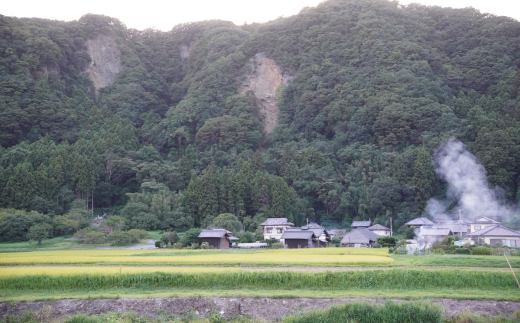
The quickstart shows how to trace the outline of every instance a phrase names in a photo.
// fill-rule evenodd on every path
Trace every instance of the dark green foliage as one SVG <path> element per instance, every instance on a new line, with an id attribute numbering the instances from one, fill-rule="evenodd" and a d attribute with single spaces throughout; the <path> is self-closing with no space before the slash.
<path id="1" fill-rule="evenodd" d="M 389 236 L 385 236 L 383 237 L 378 237 L 377 239 L 377 243 L 381 245 L 381 247 L 385 248 L 386 247 L 394 247 L 396 244 L 396 239 L 393 237 Z"/>
<path id="2" fill-rule="evenodd" d="M 337 226 L 356 220 L 370 220 L 387 225 L 390 218 L 406 221 L 423 213 L 428 199 L 445 194 L 445 184 L 433 175 L 431 152 L 450 136 L 462 139 L 485 166 L 492 186 L 501 186 L 509 199 L 520 199 L 520 71 L 520 23 L 505 17 L 490 16 L 472 9 L 455 9 L 412 5 L 404 6 L 384 0 L 328 0 L 295 16 L 265 23 L 239 26 L 223 21 L 208 21 L 179 25 L 168 32 L 130 30 L 115 18 L 89 14 L 72 23 L 0 16 L 0 81 L 0 206 L 60 216 L 68 212 L 74 199 L 81 199 L 83 209 L 112 208 L 119 210 L 130 228 L 157 229 L 182 231 L 208 225 L 218 214 L 231 213 L 253 232 L 257 214 L 267 217 L 286 217 L 300 226 L 308 219 Z M 262 102 L 251 93 L 237 94 L 254 67 L 250 59 L 261 53 L 276 63 L 288 81 L 278 88 L 274 98 L 280 111 L 277 128 L 267 137 L 262 131 Z M 111 85 L 96 91 L 84 72 L 91 60 L 84 43 L 101 34 L 117 42 L 124 68 Z M 71 232 L 75 224 L 63 218 L 56 219 L 57 235 Z M 25 234 L 9 235 L 25 237 L 28 227 L 16 224 Z"/>
<path id="3" fill-rule="evenodd" d="M 187 231 L 186 232 L 182 237 L 180 241 L 183 247 L 188 246 L 195 243 L 200 245 L 201 241 L 201 239 L 197 236 L 201 233 L 202 229 L 201 229 L 194 228 Z"/>

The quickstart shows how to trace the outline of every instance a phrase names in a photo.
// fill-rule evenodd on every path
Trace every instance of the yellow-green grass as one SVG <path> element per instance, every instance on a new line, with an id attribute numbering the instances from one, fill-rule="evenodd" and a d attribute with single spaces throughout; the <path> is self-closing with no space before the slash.
<path id="1" fill-rule="evenodd" d="M 438 266 L 461 267 L 506 268 L 510 268 L 504 256 L 491 256 L 469 255 L 434 255 L 424 256 L 402 255 L 393 255 L 392 257 L 396 261 L 391 266 L 425 266 L 434 267 Z M 510 256 L 509 260 L 513 268 L 520 268 L 520 257 L 516 256 Z"/>
<path id="2" fill-rule="evenodd" d="M 50 276 L 63 275 L 92 274 L 102 274 L 106 275 L 123 274 L 148 273 L 158 272 L 169 273 L 199 273 L 232 272 L 238 272 L 242 270 L 238 267 L 225 268 L 223 267 L 170 267 L 162 266 L 158 267 L 152 266 L 142 266 L 138 267 L 126 266 L 115 267 L 105 266 L 85 266 L 69 267 L 57 266 L 47 267 L 32 266 L 28 267 L 0 267 L 0 277 L 37 275 L 52 275 Z"/>
<path id="3" fill-rule="evenodd" d="M 143 250 L 85 250 L 63 251 L 50 251 L 0 254 L 0 265 L 30 265 L 53 264 L 159 264 L 182 265 L 222 265 L 229 264 L 233 265 L 246 264 L 285 265 L 388 265 L 394 262 L 385 249 L 335 248 L 320 248 L 318 249 L 287 249 L 248 251 L 236 250 L 173 250 L 169 249 Z"/>

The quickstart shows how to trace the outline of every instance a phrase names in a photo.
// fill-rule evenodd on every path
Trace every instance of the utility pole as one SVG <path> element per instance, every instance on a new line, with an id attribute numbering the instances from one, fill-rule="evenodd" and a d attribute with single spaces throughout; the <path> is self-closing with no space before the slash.
<path id="1" fill-rule="evenodd" d="M 461 210 L 459 208 L 459 226 L 460 235 L 459 233 L 461 240 L 462 238 L 462 231 L 460 231 L 461 230 L 462 220 Z"/>
<path id="2" fill-rule="evenodd" d="M 393 236 L 392 223 L 392 217 L 390 217 L 390 229 L 391 233 L 390 231 L 390 236 Z"/>

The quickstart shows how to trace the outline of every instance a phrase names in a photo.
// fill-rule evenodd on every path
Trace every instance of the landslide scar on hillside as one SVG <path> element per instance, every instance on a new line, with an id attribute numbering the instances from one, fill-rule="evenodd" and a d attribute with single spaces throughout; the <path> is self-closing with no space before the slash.
<path id="1" fill-rule="evenodd" d="M 96 38 L 87 40 L 85 43 L 88 53 L 91 58 L 91 63 L 84 72 L 94 84 L 97 94 L 100 89 L 114 83 L 116 77 L 123 68 L 121 60 L 121 54 L 116 42 L 112 37 L 100 34 Z"/>
<path id="2" fill-rule="evenodd" d="M 239 94 L 251 90 L 256 97 L 259 109 L 259 116 L 264 129 L 264 134 L 269 135 L 278 124 L 278 116 L 280 111 L 276 104 L 275 92 L 282 82 L 287 84 L 290 78 L 284 76 L 280 69 L 273 60 L 260 53 L 255 55 L 255 57 L 251 59 L 250 63 L 253 69 L 252 73 L 246 77 L 246 79 L 239 88 Z"/>

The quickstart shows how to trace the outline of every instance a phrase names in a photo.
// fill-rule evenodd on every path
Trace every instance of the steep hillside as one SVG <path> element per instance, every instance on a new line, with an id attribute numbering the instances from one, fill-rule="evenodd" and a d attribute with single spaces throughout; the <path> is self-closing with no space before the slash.
<path id="1" fill-rule="evenodd" d="M 384 0 L 329 0 L 314 8 L 304 8 L 298 15 L 265 23 L 239 26 L 223 21 L 207 21 L 180 25 L 167 32 L 127 29 L 119 20 L 89 14 L 74 23 L 0 16 L 0 192 L 0 207 L 33 210 L 50 214 L 66 214 L 76 197 L 93 207 L 114 207 L 134 227 L 184 230 L 193 226 L 206 226 L 220 213 L 234 213 L 252 232 L 265 216 L 286 216 L 299 225 L 307 218 L 333 224 L 347 223 L 355 219 L 369 219 L 387 225 L 390 216 L 397 220 L 394 227 L 423 212 L 429 197 L 443 195 L 447 186 L 433 174 L 431 154 L 438 145 L 452 136 L 461 139 L 486 167 L 491 185 L 503 187 L 505 200 L 520 200 L 520 23 L 510 18 L 492 16 L 472 9 L 454 9 L 413 5 L 405 6 Z"/>

